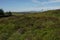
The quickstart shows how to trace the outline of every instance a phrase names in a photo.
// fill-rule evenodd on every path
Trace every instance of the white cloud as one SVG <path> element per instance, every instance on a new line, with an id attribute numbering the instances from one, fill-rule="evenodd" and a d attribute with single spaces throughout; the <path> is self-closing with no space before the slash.
<path id="1" fill-rule="evenodd" d="M 58 6 L 54 6 L 56 7 L 36 7 L 26 8 L 19 10 L 22 11 L 41 11 L 51 10 L 56 9 L 60 9 L 60 7 Z M 44 10 L 42 10 L 42 9 L 43 9 Z"/>
<path id="2" fill-rule="evenodd" d="M 56 7 L 33 7 L 20 9 L 14 9 L 16 10 L 10 9 L 12 12 L 18 12 L 16 11 L 21 12 L 31 11 L 43 11 L 56 9 L 60 9 L 60 7 L 58 6 L 54 6 Z M 5 9 L 3 10 L 7 11 L 9 10 Z M 42 9 L 43 9 L 44 10 L 42 10 Z"/>
<path id="3" fill-rule="evenodd" d="M 32 2 L 41 4 L 52 3 L 56 2 L 60 2 L 60 0 L 48 0 L 48 3 L 47 1 L 41 2 L 41 0 L 32 0 Z"/>

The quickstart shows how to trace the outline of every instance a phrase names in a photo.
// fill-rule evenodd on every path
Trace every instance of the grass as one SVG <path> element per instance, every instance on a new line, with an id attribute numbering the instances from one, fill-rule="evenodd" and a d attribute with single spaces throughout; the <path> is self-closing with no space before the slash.
<path id="1" fill-rule="evenodd" d="M 54 10 L 40 13 L 31 14 L 27 14 L 19 15 L 21 14 L 17 15 L 16 14 L 13 16 L 8 17 L 0 18 L 0 40 L 60 40 L 60 11 L 59 13 L 60 10 L 57 11 L 57 10 L 52 11 Z"/>

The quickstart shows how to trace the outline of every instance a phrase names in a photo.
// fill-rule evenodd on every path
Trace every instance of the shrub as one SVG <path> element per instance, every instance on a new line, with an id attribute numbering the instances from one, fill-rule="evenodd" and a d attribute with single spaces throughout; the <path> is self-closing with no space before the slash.
<path id="1" fill-rule="evenodd" d="M 12 16 L 12 12 L 9 12 L 9 16 Z"/>

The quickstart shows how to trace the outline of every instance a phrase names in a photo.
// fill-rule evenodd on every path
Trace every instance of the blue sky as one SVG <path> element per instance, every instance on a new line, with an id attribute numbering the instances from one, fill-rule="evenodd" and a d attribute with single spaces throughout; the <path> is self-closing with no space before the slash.
<path id="1" fill-rule="evenodd" d="M 60 0 L 0 0 L 0 8 L 4 10 L 5 11 L 19 11 L 17 12 L 22 11 L 40 11 L 41 9 L 45 10 L 56 9 L 60 9 Z"/>

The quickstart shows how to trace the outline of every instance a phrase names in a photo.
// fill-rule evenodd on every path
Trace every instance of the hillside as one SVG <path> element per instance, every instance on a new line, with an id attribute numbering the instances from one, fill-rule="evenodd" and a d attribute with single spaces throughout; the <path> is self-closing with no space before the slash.
<path id="1" fill-rule="evenodd" d="M 29 14 L 24 14 L 22 15 L 20 14 L 8 17 L 0 18 L 0 40 L 60 40 L 60 10 L 51 10 L 53 11 L 49 10 L 51 11 L 47 11 L 39 13 L 31 14 L 33 13 Z"/>

